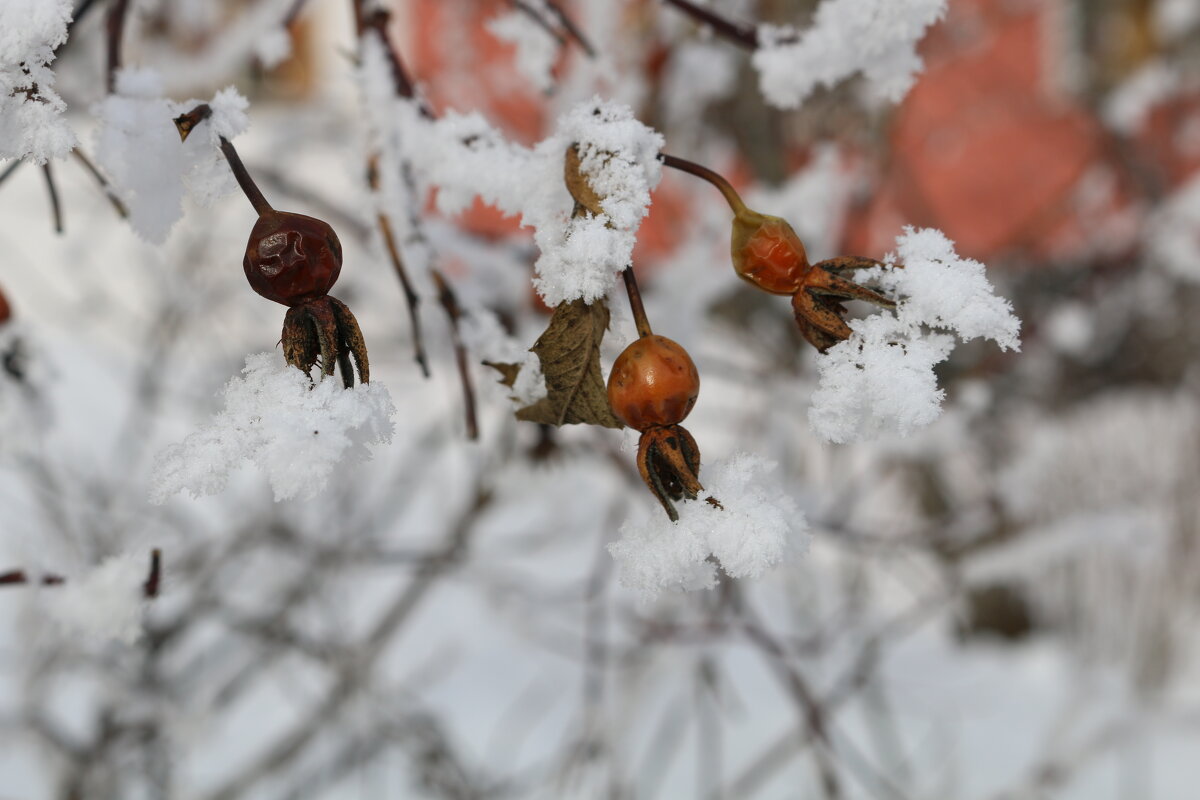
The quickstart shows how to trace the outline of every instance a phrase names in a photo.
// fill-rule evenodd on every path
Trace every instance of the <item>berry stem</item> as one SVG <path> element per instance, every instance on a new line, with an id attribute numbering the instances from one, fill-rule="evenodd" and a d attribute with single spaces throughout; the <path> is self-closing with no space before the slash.
<path id="1" fill-rule="evenodd" d="M 712 170 L 699 164 L 664 153 L 660 155 L 664 165 L 693 175 L 707 181 L 721 191 L 726 200 L 736 215 L 740 215 L 747 210 L 745 205 L 740 196 L 732 186 L 724 177 Z"/>
<path id="2" fill-rule="evenodd" d="M 227 160 L 234 175 L 243 191 L 256 211 L 260 216 L 273 210 L 273 209 L 255 183 L 241 160 L 234 147 L 224 136 L 219 137 L 220 147 Z"/>
<path id="3" fill-rule="evenodd" d="M 625 268 L 622 273 L 639 337 L 648 337 L 653 335 L 645 310 L 640 291 L 632 266 Z"/>
<path id="4" fill-rule="evenodd" d="M 223 136 L 219 136 L 219 145 L 236 179 L 257 213 L 261 216 L 274 210 L 267 201 L 244 165 L 232 144 Z M 185 141 L 195 127 L 212 115 L 212 110 L 208 103 L 203 103 L 173 120 L 181 137 L 181 141 Z"/>

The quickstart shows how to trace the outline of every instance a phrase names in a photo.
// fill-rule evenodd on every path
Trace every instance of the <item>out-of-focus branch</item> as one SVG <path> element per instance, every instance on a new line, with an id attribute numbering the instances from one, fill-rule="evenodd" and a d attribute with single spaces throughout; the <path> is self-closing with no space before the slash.
<path id="1" fill-rule="evenodd" d="M 24 569 L 16 569 L 0 573 L 0 586 L 27 585 L 36 585 L 51 586 L 62 585 L 68 582 L 66 578 L 58 574 L 48 573 L 38 577 L 31 576 Z M 150 554 L 150 565 L 146 581 L 142 584 L 144 598 L 154 598 L 159 595 L 161 575 L 161 550 L 155 547 Z"/>
<path id="2" fill-rule="evenodd" d="M 80 148 L 76 147 L 72 152 L 76 159 L 95 180 L 120 217 L 124 219 L 128 217 L 128 209 L 107 179 Z"/>
<path id="3" fill-rule="evenodd" d="M 51 163 L 48 160 L 42 167 L 42 171 L 45 179 L 56 233 L 62 234 L 64 229 L 62 212 L 59 195 L 57 189 L 51 167 Z"/>
<path id="4" fill-rule="evenodd" d="M 107 16 L 106 22 L 107 59 L 106 64 L 106 82 L 107 92 L 111 94 L 115 91 L 116 72 L 120 69 L 122 61 L 121 56 L 126 17 L 128 12 L 129 0 L 113 0 Z"/>
<path id="5" fill-rule="evenodd" d="M 751 25 L 730 20 L 709 8 L 700 6 L 688 0 L 661 0 L 666 4 L 674 7 L 698 22 L 708 26 L 716 33 L 744 47 L 751 49 L 757 49 L 760 43 L 756 28 Z"/>
<path id="6" fill-rule="evenodd" d="M 432 269 L 431 273 L 438 291 L 439 301 L 449 320 L 453 345 L 464 396 L 464 412 L 467 435 L 470 440 L 477 440 L 479 434 L 475 400 L 465 345 L 463 343 L 459 326 L 462 312 L 453 289 L 440 270 Z"/>

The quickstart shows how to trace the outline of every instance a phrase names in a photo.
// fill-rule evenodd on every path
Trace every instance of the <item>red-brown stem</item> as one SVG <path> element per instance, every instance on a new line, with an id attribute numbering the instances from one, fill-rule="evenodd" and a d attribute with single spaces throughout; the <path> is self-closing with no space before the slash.
<path id="1" fill-rule="evenodd" d="M 456 360 L 464 395 L 464 411 L 468 439 L 477 440 L 479 433 L 475 402 L 466 349 L 460 335 L 459 323 L 462 313 L 453 289 L 439 270 L 432 268 L 431 273 L 437 286 L 439 300 L 450 322 L 452 339 Z"/>
<path id="2" fill-rule="evenodd" d="M 51 164 L 48 160 L 42 167 L 43 174 L 46 182 L 56 233 L 62 234 L 64 229 L 62 211 L 59 196 L 51 168 Z"/>
<path id="3" fill-rule="evenodd" d="M 223 137 L 219 137 L 220 147 L 227 160 L 234 175 L 243 191 L 256 211 L 260 216 L 273 210 L 273 209 L 255 183 L 238 155 L 232 143 Z"/>
<path id="4" fill-rule="evenodd" d="M 695 20 L 712 28 L 714 32 L 740 45 L 750 49 L 756 49 L 759 45 L 757 30 L 754 26 L 729 20 L 708 8 L 699 6 L 688 0 L 662 0 L 667 4 L 675 7 Z"/>
<path id="5" fill-rule="evenodd" d="M 740 196 L 728 181 L 718 173 L 697 163 L 664 153 L 660 155 L 664 165 L 693 175 L 707 181 L 721 191 L 726 200 L 736 215 L 745 211 L 746 207 Z"/>
<path id="6" fill-rule="evenodd" d="M 260 216 L 273 210 L 256 184 L 238 155 L 233 145 L 222 135 L 219 139 L 219 146 L 240 186 L 250 202 Z M 203 103 L 174 119 L 182 141 L 186 139 L 197 125 L 212 116 L 212 109 L 208 104 Z"/>
<path id="7" fill-rule="evenodd" d="M 48 586 L 61 585 L 67 582 L 65 577 L 50 573 L 37 578 L 30 577 L 24 570 L 17 569 L 0 573 L 0 586 L 9 585 L 29 585 L 38 584 Z M 142 586 L 143 594 L 146 598 L 153 598 L 159 596 L 161 585 L 161 567 L 162 561 L 160 548 L 153 548 L 150 554 L 150 565 L 147 577 Z"/>
<path id="8" fill-rule="evenodd" d="M 622 274 L 629 299 L 631 309 L 639 337 L 648 337 L 653 335 L 645 310 L 640 291 L 632 265 L 623 270 Z"/>
<path id="9" fill-rule="evenodd" d="M 106 21 L 107 45 L 106 78 L 107 91 L 111 94 L 115 91 L 116 72 L 121 67 L 121 54 L 125 23 L 129 4 L 129 0 L 113 0 Z"/>

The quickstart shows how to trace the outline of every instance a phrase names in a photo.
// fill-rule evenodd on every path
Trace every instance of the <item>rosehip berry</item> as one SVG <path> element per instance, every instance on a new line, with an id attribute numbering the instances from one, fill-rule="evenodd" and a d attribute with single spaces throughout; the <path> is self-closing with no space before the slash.
<path id="1" fill-rule="evenodd" d="M 332 228 L 321 220 L 299 214 L 269 210 L 262 213 L 253 227 L 247 244 L 244 266 L 245 275 L 253 289 L 265 298 L 292 307 L 326 295 L 338 278 L 342 263 L 342 253 L 340 243 Z"/>
<path id="2" fill-rule="evenodd" d="M 0 325 L 2 325 L 10 319 L 11 315 L 11 308 L 7 300 L 2 291 L 0 291 Z"/>
<path id="3" fill-rule="evenodd" d="M 743 209 L 734 219 L 731 252 L 734 269 L 740 277 L 771 293 L 785 295 L 793 294 L 800 288 L 810 267 L 803 244 L 790 225 L 784 219 Z"/>
<path id="4" fill-rule="evenodd" d="M 695 366 L 685 349 L 674 341 L 660 335 L 650 335 L 634 341 L 618 357 L 610 373 L 607 388 L 608 400 L 615 414 L 629 427 L 642 432 L 656 426 L 674 425 L 686 418 L 695 404 L 699 389 L 699 376 Z"/>

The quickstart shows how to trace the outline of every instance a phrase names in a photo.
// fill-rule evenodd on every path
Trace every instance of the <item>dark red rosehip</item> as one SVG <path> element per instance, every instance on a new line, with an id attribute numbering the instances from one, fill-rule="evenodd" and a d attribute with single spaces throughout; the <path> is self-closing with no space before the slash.
<path id="1" fill-rule="evenodd" d="M 689 355 L 681 345 L 663 336 L 651 335 L 635 340 L 618 357 L 610 373 L 607 388 L 608 399 L 614 413 L 627 425 L 635 430 L 644 431 L 651 427 L 677 424 L 688 416 L 698 398 L 699 374 Z"/>
<path id="2" fill-rule="evenodd" d="M 3 292 L 0 290 L 0 325 L 5 324 L 10 319 L 12 314 L 10 306 Z"/>
<path id="3" fill-rule="evenodd" d="M 254 290 L 267 299 L 292 307 L 326 295 L 339 277 L 342 261 L 341 245 L 332 228 L 324 221 L 300 214 L 270 210 L 262 213 L 252 229 L 247 245 L 244 266 L 246 277 Z"/>

